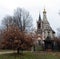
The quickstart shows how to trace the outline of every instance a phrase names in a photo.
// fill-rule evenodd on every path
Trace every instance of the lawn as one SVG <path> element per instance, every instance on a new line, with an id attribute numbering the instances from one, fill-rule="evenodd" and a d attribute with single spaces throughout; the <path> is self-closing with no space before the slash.
<path id="1" fill-rule="evenodd" d="M 0 55 L 0 59 L 60 59 L 60 53 L 58 52 L 24 52 L 23 54 L 19 55 L 15 53 L 9 54 L 4 54 Z"/>

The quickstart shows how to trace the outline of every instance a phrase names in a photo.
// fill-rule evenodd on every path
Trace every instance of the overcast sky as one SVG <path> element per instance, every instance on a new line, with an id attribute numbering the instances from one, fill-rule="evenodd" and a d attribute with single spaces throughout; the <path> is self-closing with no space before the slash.
<path id="1" fill-rule="evenodd" d="M 1 20 L 2 20 L 4 16 L 8 15 L 12 15 L 15 8 L 16 10 L 17 7 L 24 8 L 30 12 L 30 14 L 32 17 L 34 21 L 34 25 L 36 25 L 36 22 L 38 19 L 39 12 L 41 15 L 41 19 L 43 16 L 43 12 L 42 14 L 44 7 L 46 9 L 47 13 L 47 18 L 52 28 L 56 31 L 57 28 L 60 27 L 60 17 L 59 13 L 60 9 L 60 0 L 0 0 L 0 23 L 1 25 Z"/>

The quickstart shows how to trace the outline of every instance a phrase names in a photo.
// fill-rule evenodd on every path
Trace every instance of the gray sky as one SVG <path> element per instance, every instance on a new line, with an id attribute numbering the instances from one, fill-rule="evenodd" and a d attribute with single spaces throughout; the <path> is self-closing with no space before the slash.
<path id="1" fill-rule="evenodd" d="M 35 26 L 36 24 L 37 19 L 38 21 L 38 16 L 40 12 L 41 16 L 42 17 L 43 17 L 43 13 L 42 13 L 44 8 L 44 6 L 47 12 L 47 18 L 52 28 L 56 31 L 57 28 L 60 27 L 60 15 L 58 14 L 60 10 L 60 0 L 0 0 L 0 22 L 1 24 L 1 20 L 2 20 L 4 16 L 8 15 L 12 15 L 15 8 L 16 10 L 17 7 L 24 8 L 30 12 L 30 14 L 32 17 L 34 21 Z"/>

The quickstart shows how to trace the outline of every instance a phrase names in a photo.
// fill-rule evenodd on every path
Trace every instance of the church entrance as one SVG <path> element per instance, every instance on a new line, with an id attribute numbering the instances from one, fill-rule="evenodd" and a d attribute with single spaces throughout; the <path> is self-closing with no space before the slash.
<path id="1" fill-rule="evenodd" d="M 44 40 L 45 46 L 45 50 L 48 51 L 52 51 L 53 49 L 53 39 L 52 41 L 50 37 L 48 37 Z"/>

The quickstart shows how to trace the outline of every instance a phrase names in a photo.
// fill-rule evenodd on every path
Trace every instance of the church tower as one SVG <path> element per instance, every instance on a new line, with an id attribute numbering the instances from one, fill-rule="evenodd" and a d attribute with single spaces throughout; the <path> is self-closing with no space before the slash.
<path id="1" fill-rule="evenodd" d="M 52 28 L 51 28 L 49 23 L 47 19 L 46 12 L 46 10 L 44 8 L 43 15 L 43 27 L 44 31 L 43 29 L 44 35 L 45 40 L 47 37 L 47 36 L 51 36 L 49 37 L 53 38 L 53 32 Z"/>
<path id="2" fill-rule="evenodd" d="M 47 19 L 46 12 L 46 10 L 44 8 L 43 15 L 43 28 L 45 29 L 49 29 L 47 28 L 51 26 L 50 25 Z"/>
<path id="3" fill-rule="evenodd" d="M 39 18 L 37 22 L 37 34 L 36 32 L 37 36 L 37 39 L 40 44 L 40 40 L 42 40 L 42 24 L 41 15 L 39 13 Z"/>
<path id="4" fill-rule="evenodd" d="M 37 22 L 37 34 L 40 34 L 41 36 L 42 32 L 42 22 L 40 14 L 39 13 L 39 18 Z"/>

